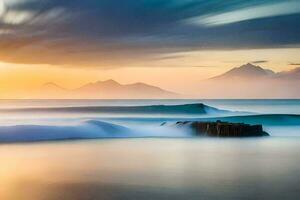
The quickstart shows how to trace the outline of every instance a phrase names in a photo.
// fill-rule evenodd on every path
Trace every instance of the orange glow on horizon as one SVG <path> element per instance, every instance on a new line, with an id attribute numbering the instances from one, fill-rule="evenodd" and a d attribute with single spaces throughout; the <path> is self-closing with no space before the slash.
<path id="1" fill-rule="evenodd" d="M 255 60 L 266 60 L 266 62 L 258 64 L 257 65 L 276 71 L 288 70 L 294 68 L 288 63 L 296 62 L 300 53 L 300 49 L 261 49 L 258 50 L 212 51 L 202 51 L 186 52 L 162 56 L 161 59 L 145 60 L 144 61 L 138 60 L 134 63 L 128 63 L 128 66 L 102 68 L 78 66 L 74 67 L 76 63 L 72 66 L 58 66 L 34 64 L 35 65 L 27 64 L 0 63 L 0 93 L 0 98 L 23 98 L 32 92 L 38 89 L 44 84 L 48 82 L 52 82 L 68 89 L 74 89 L 91 82 L 95 82 L 102 80 L 113 79 L 123 84 L 142 82 L 163 88 L 164 89 L 184 94 L 191 94 L 197 91 L 202 80 L 221 74 L 230 69 Z"/>

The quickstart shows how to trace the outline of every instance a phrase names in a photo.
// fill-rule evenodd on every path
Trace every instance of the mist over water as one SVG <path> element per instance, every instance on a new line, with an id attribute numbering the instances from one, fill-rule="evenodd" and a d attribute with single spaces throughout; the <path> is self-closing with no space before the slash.
<path id="1" fill-rule="evenodd" d="M 191 131 L 168 126 L 159 126 L 163 123 L 166 122 L 171 124 L 181 120 L 191 121 L 195 120 L 208 121 L 214 121 L 219 120 L 233 122 L 243 122 L 253 124 L 262 124 L 267 131 L 273 136 L 297 136 L 300 123 L 300 100 L 0 100 L 0 142 L 16 142 L 50 140 L 73 139 L 119 138 L 134 137 L 191 137 Z"/>
<path id="2" fill-rule="evenodd" d="M 0 176 L 1 183 L 0 192 L 0 199 L 11 200 L 44 200 L 131 199 L 266 199 L 298 199 L 298 178 L 300 174 L 300 100 L 6 100 L 0 102 L 0 155 L 1 159 Z M 261 124 L 271 137 L 258 138 L 230 139 L 195 137 L 188 128 L 180 130 L 171 124 L 183 120 L 243 122 L 253 124 Z M 167 126 L 161 126 L 162 122 L 167 122 Z"/>

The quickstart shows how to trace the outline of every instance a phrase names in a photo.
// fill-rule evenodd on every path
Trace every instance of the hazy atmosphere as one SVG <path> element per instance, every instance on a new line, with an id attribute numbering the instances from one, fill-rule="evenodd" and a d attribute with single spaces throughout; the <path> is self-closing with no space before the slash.
<path id="1" fill-rule="evenodd" d="M 206 80 L 248 63 L 278 72 L 293 70 L 300 66 L 300 59 L 299 36 L 300 4 L 299 0 L 261 0 L 255 1 L 241 0 L 235 1 L 172 0 L 168 1 L 154 0 L 128 0 L 124 1 L 114 0 L 91 0 L 87 1 L 71 0 L 0 0 L 0 98 L 78 98 L 78 95 L 67 95 L 52 91 L 50 96 L 47 91 L 42 92 L 45 84 L 52 83 L 68 90 L 75 90 L 87 84 L 112 79 L 121 84 L 133 84 L 137 82 L 155 86 L 171 92 L 180 94 L 182 98 L 300 98 L 292 94 L 286 92 L 288 85 L 297 85 L 297 83 L 275 81 L 279 88 L 275 96 L 260 90 L 258 85 L 251 86 L 254 94 L 242 95 L 234 93 L 223 96 L 223 90 L 217 87 L 213 90 L 214 95 L 202 89 L 207 86 Z M 130 96 L 109 96 L 104 89 L 99 96 L 83 94 L 80 98 L 130 98 Z M 133 94 L 132 98 L 157 98 L 157 96 L 144 96 L 141 91 L 141 96 Z M 299 80 L 299 67 L 297 73 L 294 77 Z M 267 84 L 273 85 L 268 79 Z"/>
<path id="2" fill-rule="evenodd" d="M 300 0 L 0 0 L 0 200 L 222 200 L 299 200 L 300 153 Z"/>

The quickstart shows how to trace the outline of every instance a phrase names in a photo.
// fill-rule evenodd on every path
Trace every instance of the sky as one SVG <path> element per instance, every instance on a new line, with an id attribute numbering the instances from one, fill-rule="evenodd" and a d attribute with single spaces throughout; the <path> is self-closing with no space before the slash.
<path id="1" fill-rule="evenodd" d="M 300 0 L 294 0 L 177 0 L 36 0 L 0 0 L 0 98 L 19 97 L 24 93 L 37 88 L 47 82 L 54 82 L 71 89 L 86 83 L 100 80 L 113 79 L 122 83 L 144 82 L 182 93 L 190 93 L 196 90 L 199 83 L 203 80 L 222 73 L 232 68 L 250 62 L 277 71 L 289 70 L 297 66 L 300 62 L 300 28 L 299 24 L 300 16 Z"/>

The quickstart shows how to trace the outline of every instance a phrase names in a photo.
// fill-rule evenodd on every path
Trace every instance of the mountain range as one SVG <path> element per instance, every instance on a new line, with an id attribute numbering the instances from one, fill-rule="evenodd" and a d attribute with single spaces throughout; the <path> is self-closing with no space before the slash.
<path id="1" fill-rule="evenodd" d="M 201 81 L 193 94 L 183 95 L 168 91 L 155 86 L 150 85 L 143 83 L 121 84 L 114 80 L 101 81 L 89 83 L 75 89 L 67 89 L 52 82 L 47 83 L 43 85 L 33 98 L 42 98 L 49 99 L 53 98 L 72 99 L 163 99 L 186 98 L 221 98 L 225 99 L 230 98 L 243 98 L 248 99 L 259 98 L 300 98 L 300 67 L 287 71 L 278 72 L 248 63 L 247 64 L 237 67 L 217 76 Z"/>
<path id="2" fill-rule="evenodd" d="M 101 81 L 86 84 L 78 88 L 72 90 L 64 88 L 60 86 L 55 83 L 50 82 L 43 85 L 37 94 L 38 98 L 73 98 L 78 99 L 82 98 L 93 99 L 142 99 L 163 98 L 161 99 L 168 98 L 177 98 L 181 95 L 168 91 L 155 86 L 149 85 L 144 83 L 122 84 L 110 79 L 111 80 Z"/>
<path id="3" fill-rule="evenodd" d="M 293 69 L 289 71 L 275 72 L 269 69 L 266 69 L 249 63 L 238 67 L 236 67 L 220 75 L 201 81 L 199 88 L 199 95 L 196 96 L 199 98 L 267 98 L 300 98 L 300 67 Z"/>

